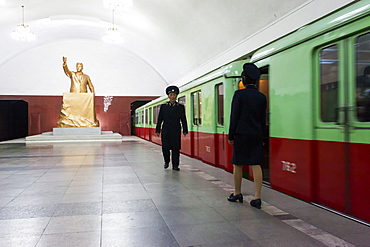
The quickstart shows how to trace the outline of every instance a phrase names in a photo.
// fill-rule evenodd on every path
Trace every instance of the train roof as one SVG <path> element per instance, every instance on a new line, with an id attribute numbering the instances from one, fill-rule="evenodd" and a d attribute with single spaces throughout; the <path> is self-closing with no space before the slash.
<path id="1" fill-rule="evenodd" d="M 179 87 L 180 91 L 180 94 L 192 88 L 203 84 L 209 81 L 222 76 L 229 78 L 234 77 L 240 77 L 244 63 L 249 62 L 246 60 L 239 60 L 241 61 L 236 61 L 229 64 L 221 67 L 205 75 L 187 83 Z M 167 100 L 167 95 L 164 95 L 157 98 L 138 108 L 139 109 L 144 108 L 149 105 L 155 104 L 162 101 Z"/>
<path id="2" fill-rule="evenodd" d="M 265 46 L 254 53 L 251 59 L 251 62 L 255 62 L 287 49 L 303 42 L 307 40 L 311 39 L 329 31 L 335 29 L 348 23 L 363 17 L 369 15 L 370 11 L 370 0 L 361 0 L 339 10 L 331 14 L 301 28 L 290 34 L 289 34 L 282 38 Z"/>

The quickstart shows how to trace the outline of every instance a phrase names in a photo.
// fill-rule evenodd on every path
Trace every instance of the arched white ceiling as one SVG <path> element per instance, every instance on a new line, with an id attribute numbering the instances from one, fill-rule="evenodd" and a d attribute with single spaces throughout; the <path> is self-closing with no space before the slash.
<path id="1" fill-rule="evenodd" d="M 62 69 L 62 56 L 67 56 L 70 69 L 74 71 L 76 62 L 83 62 L 84 72 L 90 76 L 95 87 L 97 95 L 134 96 L 153 96 L 162 95 L 167 84 L 182 85 L 224 64 L 244 56 L 260 46 L 286 34 L 326 14 L 353 1 L 350 0 L 191 0 L 133 0 L 134 6 L 127 11 L 115 13 L 115 27 L 119 29 L 126 40 L 122 45 L 109 45 L 102 42 L 101 38 L 112 25 L 112 12 L 104 8 L 101 0 L 65 0 L 61 1 L 39 0 L 6 0 L 5 5 L 0 5 L 0 95 L 60 95 L 69 90 L 69 82 Z M 11 40 L 10 34 L 21 21 L 22 5 L 25 5 L 25 22 L 37 36 L 35 42 L 23 42 Z"/>

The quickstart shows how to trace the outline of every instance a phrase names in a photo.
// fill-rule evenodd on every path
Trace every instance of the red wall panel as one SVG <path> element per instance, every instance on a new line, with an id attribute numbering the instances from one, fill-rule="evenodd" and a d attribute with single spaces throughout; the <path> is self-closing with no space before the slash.
<path id="1" fill-rule="evenodd" d="M 231 163 L 233 147 L 232 145 L 228 144 L 228 135 L 224 134 L 215 134 L 216 136 L 216 140 L 215 145 L 217 150 L 216 153 L 216 166 L 221 168 L 229 172 L 233 172 L 233 164 Z"/>
<path id="2" fill-rule="evenodd" d="M 312 156 L 313 152 L 312 141 L 270 137 L 270 179 L 271 187 L 280 191 L 307 201 L 313 201 L 313 195 L 314 191 L 313 182 L 313 168 L 317 169 L 317 164 L 312 163 Z M 315 165 L 315 167 L 311 166 Z"/>
<path id="3" fill-rule="evenodd" d="M 151 140 L 152 142 L 157 144 L 161 145 L 161 137 L 156 136 L 155 132 L 155 128 L 151 128 L 150 130 Z"/>
<path id="4" fill-rule="evenodd" d="M 29 135 L 34 135 L 52 131 L 56 126 L 59 115 L 62 102 L 62 96 L 37 96 L 15 95 L 0 95 L 0 99 L 17 100 L 23 100 L 28 102 L 29 120 Z M 97 116 L 103 131 L 111 131 L 125 135 L 130 135 L 130 104 L 135 101 L 140 100 L 151 100 L 157 98 L 152 96 L 114 96 L 110 106 L 109 107 L 107 112 L 104 112 L 104 96 L 95 96 L 95 105 Z"/>
<path id="5" fill-rule="evenodd" d="M 201 160 L 206 163 L 215 166 L 216 162 L 216 156 L 217 150 L 215 150 L 216 145 L 215 144 L 215 134 L 211 133 L 205 133 L 199 132 L 199 155 Z"/>
<path id="6" fill-rule="evenodd" d="M 27 132 L 31 133 L 29 132 L 35 133 L 39 133 L 41 132 L 40 113 L 32 113 L 29 118 L 30 120 L 30 125 L 33 127 Z"/>
<path id="7" fill-rule="evenodd" d="M 120 133 L 130 133 L 131 131 L 131 127 L 130 114 L 128 113 L 120 113 L 119 116 L 119 125 Z"/>
<path id="8" fill-rule="evenodd" d="M 350 155 L 351 159 L 350 172 L 350 187 L 351 195 L 350 199 L 351 205 L 351 214 L 370 223 L 370 212 L 369 208 L 370 202 L 370 185 L 369 181 L 370 167 L 370 144 L 352 143 L 350 147 Z"/>
<path id="9" fill-rule="evenodd" d="M 317 182 L 315 184 L 317 193 L 315 193 L 316 197 L 316 201 L 320 204 L 326 205 L 338 211 L 345 212 L 346 208 L 346 196 L 345 189 L 346 185 L 345 152 L 345 143 L 340 142 L 322 141 L 316 141 L 316 151 L 315 178 Z"/>
<path id="10" fill-rule="evenodd" d="M 189 133 L 184 137 L 182 133 L 181 136 L 181 153 L 182 153 L 191 157 L 191 133 Z"/>

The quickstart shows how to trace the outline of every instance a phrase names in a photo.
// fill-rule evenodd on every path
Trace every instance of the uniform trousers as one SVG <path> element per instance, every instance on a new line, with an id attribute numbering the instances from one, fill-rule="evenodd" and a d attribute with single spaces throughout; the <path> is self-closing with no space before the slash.
<path id="1" fill-rule="evenodd" d="M 162 151 L 164 159 L 166 164 L 169 164 L 171 159 L 171 153 L 172 153 L 172 165 L 174 168 L 179 166 L 180 150 L 176 149 L 172 149 L 172 152 L 171 151 L 170 153 L 170 149 L 166 149 L 162 148 Z"/>

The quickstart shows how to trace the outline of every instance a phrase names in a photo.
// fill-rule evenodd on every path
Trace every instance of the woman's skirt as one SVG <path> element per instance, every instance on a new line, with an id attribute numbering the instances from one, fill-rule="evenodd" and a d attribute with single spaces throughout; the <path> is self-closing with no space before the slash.
<path id="1" fill-rule="evenodd" d="M 235 165 L 262 165 L 264 161 L 263 136 L 253 135 L 235 135 L 234 142 L 234 148 L 232 160 L 231 162 Z"/>

